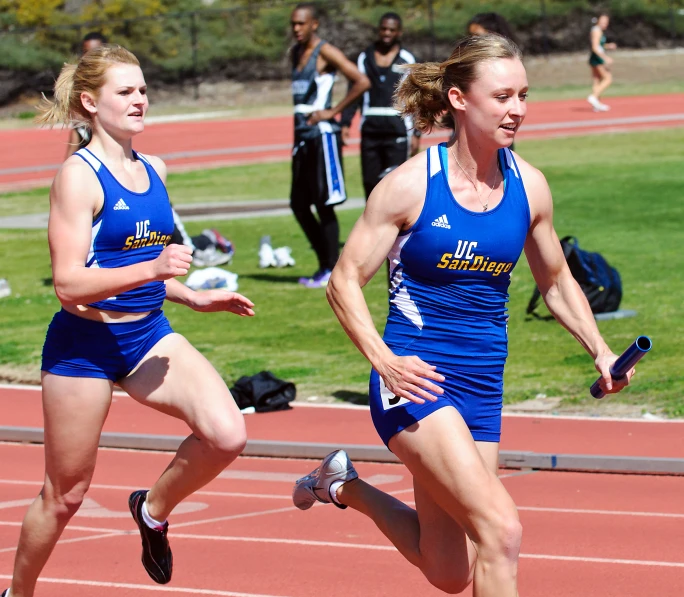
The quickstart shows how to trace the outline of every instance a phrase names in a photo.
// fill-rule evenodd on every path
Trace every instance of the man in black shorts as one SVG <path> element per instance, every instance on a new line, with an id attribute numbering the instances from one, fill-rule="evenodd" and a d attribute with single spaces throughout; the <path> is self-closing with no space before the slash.
<path id="1" fill-rule="evenodd" d="M 389 12 L 380 17 L 377 40 L 359 55 L 357 65 L 361 73 L 366 74 L 371 82 L 371 89 L 365 92 L 361 102 L 357 102 L 342 113 L 342 139 L 345 143 L 349 136 L 349 129 L 356 110 L 360 108 L 362 116 L 361 133 L 361 149 L 362 175 L 365 193 L 367 199 L 381 177 L 382 173 L 403 163 L 410 155 L 414 155 L 419 151 L 420 133 L 413 129 L 411 120 L 400 117 L 397 110 L 393 108 L 393 92 L 404 74 L 402 65 L 416 63 L 415 57 L 401 46 L 402 22 L 401 18 L 397 13 Z"/>
<path id="2" fill-rule="evenodd" d="M 319 22 L 318 10 L 314 4 L 303 3 L 296 6 L 291 15 L 291 26 L 296 43 L 292 50 L 292 84 L 295 134 L 292 168 L 291 207 L 295 216 L 318 258 L 318 270 L 310 277 L 300 278 L 299 283 L 311 288 L 325 287 L 339 255 L 339 226 L 333 207 L 347 200 L 342 169 L 340 126 L 334 117 L 370 88 L 370 82 L 338 48 L 320 39 L 317 33 Z M 332 91 L 335 75 L 338 70 L 348 79 L 350 86 L 347 95 L 332 108 Z M 316 205 L 317 219 L 311 211 L 311 205 Z"/>

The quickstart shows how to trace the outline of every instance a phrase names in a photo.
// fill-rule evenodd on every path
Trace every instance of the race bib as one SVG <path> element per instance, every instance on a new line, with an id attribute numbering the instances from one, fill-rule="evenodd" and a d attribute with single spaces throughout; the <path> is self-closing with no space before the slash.
<path id="1" fill-rule="evenodd" d="M 387 388 L 382 377 L 378 375 L 379 379 L 381 400 L 382 400 L 383 410 L 387 410 L 410 402 L 408 399 L 401 397 L 397 396 Z"/>

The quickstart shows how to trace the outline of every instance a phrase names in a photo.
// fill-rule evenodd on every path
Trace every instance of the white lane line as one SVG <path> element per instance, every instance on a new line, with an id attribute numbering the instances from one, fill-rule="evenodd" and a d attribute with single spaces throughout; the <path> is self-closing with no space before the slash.
<path id="1" fill-rule="evenodd" d="M 518 506 L 517 509 L 523 511 L 557 513 L 582 514 L 618 516 L 643 517 L 669 518 L 680 519 L 684 519 L 684 513 L 663 513 L 636 511 L 622 511 L 608 510 L 586 509 L 555 508 L 545 507 L 534 507 Z"/>
<path id="2" fill-rule="evenodd" d="M 174 523 L 173 526 L 174 529 L 191 526 L 226 521 L 262 516 L 284 512 L 293 511 L 298 511 L 297 507 L 292 506 L 288 507 L 262 511 L 252 512 L 226 516 L 194 521 L 189 521 L 181 523 Z"/>
<path id="3" fill-rule="evenodd" d="M 88 580 L 61 578 L 50 578 L 42 577 L 37 580 L 44 583 L 73 585 L 121 589 L 132 589 L 142 591 L 177 593 L 200 595 L 212 595 L 222 597 L 284 597 L 282 596 L 217 590 L 195 588 L 160 586 L 128 583 L 106 582 L 92 580 Z M 0 579 L 11 580 L 11 575 L 0 574 Z"/>
<path id="4" fill-rule="evenodd" d="M 289 539 L 279 538 L 213 535 L 173 533 L 172 538 L 177 539 L 204 541 L 239 542 L 244 543 L 261 543 L 351 549 L 379 551 L 396 551 L 395 546 L 323 541 Z M 582 556 L 569 556 L 546 554 L 528 554 L 522 553 L 520 559 L 529 559 L 623 565 L 634 565 L 658 567 L 684 568 L 684 562 L 678 562 L 588 557 Z M 110 533 L 61 541 L 59 545 L 102 538 L 115 537 L 126 535 L 137 534 L 133 532 L 124 532 L 118 531 Z M 0 549 L 0 553 L 15 550 L 15 548 Z M 7 576 L 0 575 L 0 578 L 10 578 Z M 174 525 L 176 528 L 181 525 Z"/>
<path id="5" fill-rule="evenodd" d="M 80 537 L 68 539 L 60 539 L 57 545 L 61 545 L 93 540 L 97 539 L 122 536 L 122 535 L 133 534 L 132 532 L 127 532 L 123 533 L 118 531 L 116 532 L 99 534 L 97 535 L 92 535 L 84 537 Z M 12 552 L 16 551 L 16 546 L 12 547 L 0 549 L 0 553 Z"/>
<path id="6" fill-rule="evenodd" d="M 267 500 L 278 499 L 291 499 L 291 495 L 287 494 L 280 495 L 236 492 L 229 492 L 198 490 L 192 496 L 234 497 L 240 498 L 269 499 Z M 42 486 L 43 482 L 33 481 L 28 481 L 0 479 L 0 485 L 18 485 L 35 487 L 36 486 Z M 93 484 L 89 487 L 92 489 L 116 490 L 132 492 L 132 486 L 125 486 L 101 484 Z M 26 501 L 29 504 L 34 500 L 32 499 Z"/>
<path id="7" fill-rule="evenodd" d="M 647 560 L 635 560 L 608 558 L 599 558 L 576 556 L 568 556 L 541 554 L 521 554 L 520 557 L 526 559 L 578 562 L 587 563 L 612 564 L 635 566 L 636 565 L 642 566 L 663 567 L 684 568 L 684 562 L 651 561 Z"/>
<path id="8" fill-rule="evenodd" d="M 324 547 L 343 548 L 349 548 L 380 551 L 396 551 L 396 547 L 389 545 L 379 545 L 337 542 L 302 540 L 254 537 L 210 536 L 174 535 L 174 537 L 193 539 L 201 538 L 207 540 L 237 542 L 250 542 Z M 631 560 L 612 558 L 599 558 L 579 556 L 568 556 L 545 554 L 521 554 L 520 558 L 569 561 L 593 563 L 605 563 L 625 565 L 634 565 L 667 567 L 684 568 L 684 562 L 651 561 L 647 560 Z"/>
<path id="9" fill-rule="evenodd" d="M 684 513 L 666 512 L 631 511 L 543 507 L 518 505 L 517 509 L 523 511 L 577 514 L 584 514 L 618 516 L 666 518 L 680 519 L 684 518 Z M 214 492 L 201 490 L 192 494 L 220 497 L 248 498 L 262 500 L 291 500 L 291 494 L 269 494 L 226 492 Z M 227 517 L 215 518 L 195 522 L 191 521 L 173 524 L 174 528 L 188 525 L 261 515 L 281 512 L 295 509 L 292 507 L 252 513 L 233 515 Z M 33 502 L 33 498 L 23 500 L 16 500 L 12 502 L 0 502 L 0 509 L 25 506 Z M 192 508 L 184 508 L 182 502 L 176 514 L 185 514 L 199 510 L 200 505 L 204 508 L 207 505 L 189 503 Z M 38 482 L 6 480 L 0 479 L 0 484 L 26 485 L 33 486 L 43 484 Z M 100 485 L 92 485 L 91 488 L 122 490 L 130 491 L 130 487 L 126 486 Z M 396 490 L 387 493 L 394 496 L 413 492 L 413 487 L 404 489 Z M 74 530 L 100 530 L 105 531 L 111 529 L 98 529 L 94 527 L 82 527 L 69 525 L 67 528 Z M 124 516 L 117 512 L 113 512 L 110 516 L 99 516 L 103 518 L 128 518 L 128 513 Z M 0 521 L 0 525 L 19 525 L 22 523 L 4 522 Z M 510 475 L 501 475 L 499 479 L 519 475 L 514 473 Z M 416 502 L 403 500 L 407 504 L 412 506 Z"/>
<path id="10" fill-rule="evenodd" d="M 283 482 L 291 484 L 303 476 L 303 471 L 295 473 L 230 469 L 224 471 L 218 475 L 218 478 L 233 480 L 243 480 L 273 482 Z M 366 482 L 374 486 L 399 482 L 404 479 L 404 475 L 393 475 L 377 474 L 365 478 Z"/>
<path id="11" fill-rule="evenodd" d="M 24 507 L 30 505 L 36 498 L 27 498 L 29 499 L 24 499 L 0 502 L 0 509 L 6 509 L 18 507 Z"/>
<path id="12" fill-rule="evenodd" d="M 106 528 L 85 526 L 73 525 L 69 524 L 64 531 L 73 531 L 94 532 L 112 534 L 133 534 L 137 533 L 137 530 L 134 531 L 122 529 Z M 7 526 L 20 527 L 23 523 L 20 521 L 0 521 L 0 526 Z"/>

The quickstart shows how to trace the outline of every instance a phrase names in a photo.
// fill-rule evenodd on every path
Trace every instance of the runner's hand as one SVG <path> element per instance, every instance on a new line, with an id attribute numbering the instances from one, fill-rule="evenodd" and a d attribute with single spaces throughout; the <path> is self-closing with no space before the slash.
<path id="1" fill-rule="evenodd" d="M 154 272 L 154 279 L 162 281 L 180 276 L 187 275 L 192 259 L 192 250 L 188 247 L 184 245 L 174 244 L 169 244 L 153 262 Z"/>
<path id="2" fill-rule="evenodd" d="M 307 124 L 310 126 L 316 125 L 320 122 L 330 120 L 335 116 L 335 112 L 330 109 L 325 110 L 321 110 L 315 111 L 308 117 Z"/>
<path id="3" fill-rule="evenodd" d="M 397 396 L 405 398 L 417 404 L 424 404 L 426 400 L 434 402 L 438 397 L 432 394 L 442 395 L 444 390 L 432 381 L 443 382 L 445 377 L 436 372 L 436 367 L 426 363 L 416 356 L 395 356 L 376 369 L 385 382 L 385 386 Z"/>
<path id="4" fill-rule="evenodd" d="M 612 394 L 620 391 L 629 384 L 632 377 L 635 373 L 635 368 L 630 369 L 624 377 L 619 379 L 613 379 L 610 373 L 610 368 L 617 359 L 619 357 L 613 353 L 609 353 L 598 356 L 595 361 L 595 367 L 601 376 L 599 383 L 602 390 L 605 394 Z"/>
<path id="5" fill-rule="evenodd" d="M 201 312 L 230 312 L 242 316 L 254 316 L 253 304 L 249 299 L 238 293 L 226 291 L 218 289 L 210 290 L 196 292 L 193 298 L 192 308 L 196 311 Z"/>
<path id="6" fill-rule="evenodd" d="M 342 126 L 341 129 L 341 135 L 342 145 L 345 146 L 348 144 L 350 137 L 350 127 L 346 126 Z"/>

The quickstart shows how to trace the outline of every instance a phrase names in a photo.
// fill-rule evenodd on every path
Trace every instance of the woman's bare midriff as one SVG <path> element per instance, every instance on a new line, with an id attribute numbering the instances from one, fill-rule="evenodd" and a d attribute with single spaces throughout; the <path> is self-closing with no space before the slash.
<path id="1" fill-rule="evenodd" d="M 138 321 L 149 315 L 151 311 L 137 313 L 120 312 L 95 309 L 85 305 L 63 305 L 64 310 L 79 317 L 93 321 L 108 323 L 122 323 Z"/>

